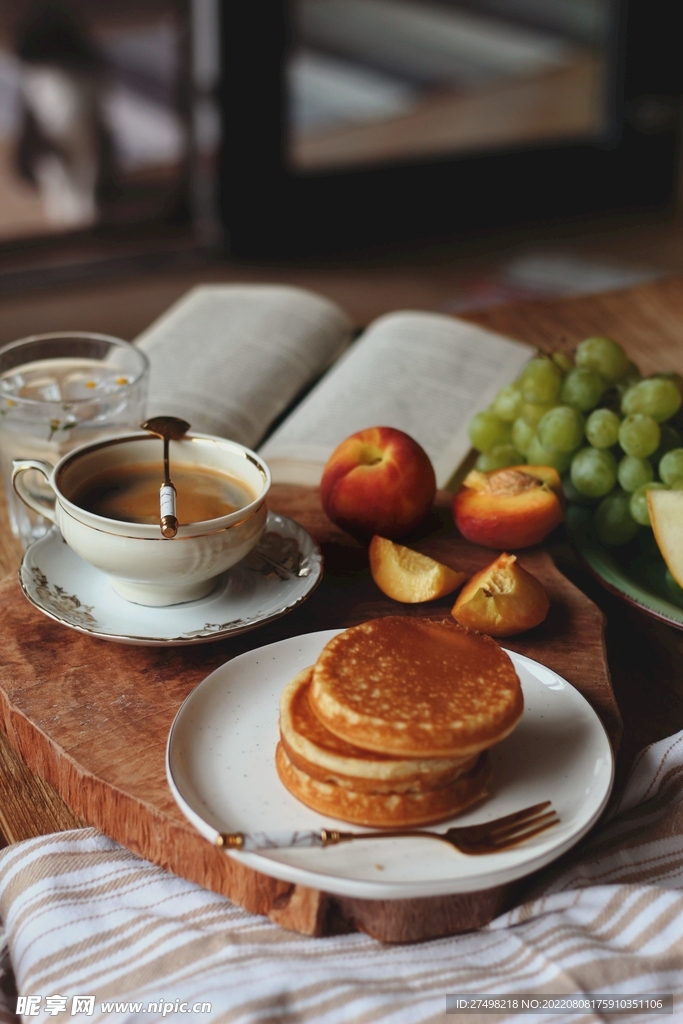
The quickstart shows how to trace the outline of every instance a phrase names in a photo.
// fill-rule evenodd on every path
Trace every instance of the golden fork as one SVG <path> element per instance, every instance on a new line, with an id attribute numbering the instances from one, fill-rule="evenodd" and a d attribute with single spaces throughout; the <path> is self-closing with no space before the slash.
<path id="1" fill-rule="evenodd" d="M 443 833 L 416 829 L 412 830 L 387 830 L 368 832 L 342 832 L 335 830 L 263 833 L 219 833 L 214 841 L 219 847 L 249 852 L 261 850 L 300 847 L 325 847 L 352 841 L 410 837 L 435 839 L 446 843 L 469 855 L 476 855 L 497 852 L 516 846 L 558 824 L 560 819 L 551 807 L 551 801 L 545 801 L 485 823 L 451 828 Z"/>

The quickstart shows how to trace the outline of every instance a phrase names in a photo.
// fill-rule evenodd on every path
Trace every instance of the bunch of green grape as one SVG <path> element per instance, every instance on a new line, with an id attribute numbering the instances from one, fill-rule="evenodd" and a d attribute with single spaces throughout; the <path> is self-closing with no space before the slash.
<path id="1" fill-rule="evenodd" d="M 650 526 L 646 490 L 654 488 L 683 489 L 683 409 L 683 380 L 675 374 L 659 374 L 644 379 L 619 344 L 605 337 L 590 337 L 578 344 L 573 362 L 564 352 L 536 356 L 528 363 L 517 380 L 500 391 L 489 409 L 474 416 L 469 429 L 471 443 L 480 453 L 475 466 L 483 472 L 524 463 L 554 467 L 562 476 L 567 499 L 595 507 L 594 518 L 597 535 L 605 544 L 620 545 L 633 539 L 641 526 Z"/>

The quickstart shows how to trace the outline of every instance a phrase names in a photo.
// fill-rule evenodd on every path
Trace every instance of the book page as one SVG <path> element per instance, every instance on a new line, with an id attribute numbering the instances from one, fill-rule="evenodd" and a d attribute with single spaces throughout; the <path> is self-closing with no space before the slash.
<path id="1" fill-rule="evenodd" d="M 171 415 L 185 418 L 196 431 L 227 437 L 254 449 L 272 423 L 294 399 L 329 367 L 351 341 L 352 325 L 345 313 L 332 302 L 316 294 L 288 286 L 254 285 L 202 285 L 189 291 L 136 340 L 151 362 L 148 416 Z"/>
<path id="2" fill-rule="evenodd" d="M 452 317 L 422 312 L 407 311 L 388 314 L 375 321 L 266 442 L 261 450 L 277 482 L 317 484 L 331 451 L 351 433 L 371 426 L 394 426 L 409 434 L 423 446 L 431 458 L 440 488 L 444 487 L 471 448 L 467 427 L 474 413 L 489 406 L 500 388 L 515 379 L 535 350 L 530 347 Z"/>

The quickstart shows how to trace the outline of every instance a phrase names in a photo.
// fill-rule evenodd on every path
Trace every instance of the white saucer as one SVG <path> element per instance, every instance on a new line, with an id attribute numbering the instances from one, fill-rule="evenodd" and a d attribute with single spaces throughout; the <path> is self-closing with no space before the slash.
<path id="1" fill-rule="evenodd" d="M 254 869 L 280 879 L 337 894 L 376 899 L 436 896 L 484 889 L 510 882 L 542 867 L 569 849 L 593 826 L 606 806 L 613 782 L 613 756 L 604 728 L 585 698 L 555 672 L 524 656 L 508 651 L 522 684 L 525 707 L 523 718 L 513 733 L 491 751 L 493 774 L 490 799 L 476 808 L 436 827 L 443 832 L 451 825 L 484 822 L 550 798 L 561 824 L 515 848 L 484 856 L 466 856 L 444 844 L 427 839 L 381 839 L 314 849 L 271 849 L 256 853 L 228 852 Z M 305 807 L 284 788 L 275 771 L 274 756 L 278 735 L 278 704 L 281 691 L 296 673 L 315 662 L 325 643 L 340 631 L 332 630 L 290 638 L 246 653 L 220 667 L 200 683 L 181 706 L 170 733 L 167 751 L 167 779 L 181 811 L 206 839 L 215 843 L 218 833 L 339 828 L 339 823 Z"/>
<path id="2" fill-rule="evenodd" d="M 322 555 L 306 530 L 291 519 L 269 512 L 265 531 L 258 545 L 246 558 L 220 577 L 216 589 L 202 600 L 160 608 L 148 607 L 129 602 L 116 593 L 105 575 L 84 561 L 69 548 L 56 527 L 28 548 L 20 566 L 19 577 L 24 594 L 33 605 L 50 618 L 78 631 L 106 640 L 133 645 L 169 646 L 207 643 L 250 630 L 287 613 L 307 598 L 316 587 L 322 576 Z"/>

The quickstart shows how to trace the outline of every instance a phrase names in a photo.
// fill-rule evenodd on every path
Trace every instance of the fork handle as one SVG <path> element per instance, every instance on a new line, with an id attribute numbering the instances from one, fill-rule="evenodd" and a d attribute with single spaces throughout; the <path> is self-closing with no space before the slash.
<path id="1" fill-rule="evenodd" d="M 239 833 L 220 833 L 216 836 L 215 843 L 219 847 L 247 852 L 255 852 L 260 850 L 296 848 L 318 848 L 329 844 L 324 839 L 329 834 L 323 830 L 318 832 L 314 831 L 290 831 Z"/>
<path id="2" fill-rule="evenodd" d="M 342 832 L 324 829 L 319 831 L 288 831 L 241 833 L 219 833 L 215 840 L 216 845 L 225 849 L 240 850 L 246 852 L 253 852 L 270 849 L 307 848 L 318 848 L 336 845 L 358 839 L 396 838 L 401 837 L 435 838 L 448 842 L 445 836 L 423 831 Z"/>
<path id="3" fill-rule="evenodd" d="M 452 845 L 446 835 L 428 831 L 418 830 L 383 830 L 382 831 L 368 832 L 328 832 L 327 834 L 330 838 L 321 845 L 329 845 L 341 843 L 359 839 L 365 839 L 367 840 L 389 838 L 407 838 L 411 837 L 420 838 L 429 838 L 443 841 Z"/>

